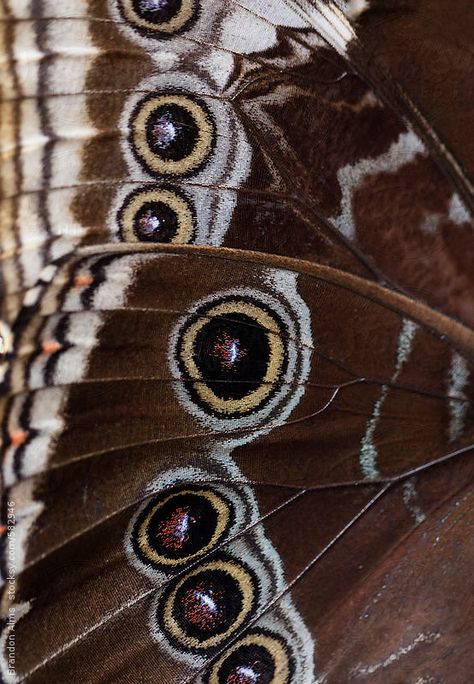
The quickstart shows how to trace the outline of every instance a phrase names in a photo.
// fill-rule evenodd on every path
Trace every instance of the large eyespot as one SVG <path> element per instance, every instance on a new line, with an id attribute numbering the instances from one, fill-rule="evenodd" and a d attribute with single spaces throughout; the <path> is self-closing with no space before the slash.
<path id="1" fill-rule="evenodd" d="M 216 662 L 204 680 L 204 684 L 289 684 L 292 672 L 291 658 L 286 646 L 281 639 L 264 632 L 253 632 L 232 644 Z"/>
<path id="2" fill-rule="evenodd" d="M 150 95 L 140 102 L 135 109 L 131 121 L 131 139 L 135 155 L 149 173 L 170 176 L 182 176 L 197 172 L 209 157 L 215 143 L 215 126 L 209 111 L 203 102 L 187 95 L 171 94 Z"/>
<path id="3" fill-rule="evenodd" d="M 173 35 L 188 28 L 197 15 L 198 9 L 198 0 L 119 0 L 119 6 L 124 19 L 128 21 L 137 29 L 147 35 L 161 38 Z"/>
<path id="4" fill-rule="evenodd" d="M 175 189 L 160 187 L 141 189 L 127 196 L 118 216 L 121 237 L 124 241 L 131 242 L 135 241 L 161 243 L 173 243 L 184 244 L 192 242 L 195 232 L 196 224 L 194 211 L 190 202 L 183 193 Z"/>
<path id="5" fill-rule="evenodd" d="M 231 417 L 241 416 L 260 408 L 271 396 L 285 369 L 286 357 L 282 323 L 274 313 L 262 303 L 247 297 L 228 297 L 217 303 L 211 303 L 201 308 L 187 320 L 179 339 L 177 353 L 182 376 L 187 382 L 185 388 L 202 409 L 215 415 Z"/>
<path id="6" fill-rule="evenodd" d="M 191 571 L 175 584 L 166 590 L 157 612 L 157 620 L 160 627 L 167 635 L 169 639 L 180 647 L 196 653 L 216 649 L 248 621 L 257 601 L 256 579 L 244 565 L 233 560 L 224 559 L 208 562 Z"/>
<path id="7" fill-rule="evenodd" d="M 151 501 L 138 516 L 132 531 L 132 546 L 138 557 L 147 565 L 163 570 L 177 570 L 214 548 L 228 531 L 233 515 L 231 504 L 214 490 L 201 488 L 179 489 L 165 492 Z"/>

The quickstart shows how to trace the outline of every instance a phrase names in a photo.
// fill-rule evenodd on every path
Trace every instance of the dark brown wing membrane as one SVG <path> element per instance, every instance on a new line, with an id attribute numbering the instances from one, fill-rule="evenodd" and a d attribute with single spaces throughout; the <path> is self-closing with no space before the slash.
<path id="1" fill-rule="evenodd" d="M 436 628 L 428 612 L 419 618 L 416 635 L 393 630 L 384 648 L 367 651 L 367 658 L 355 661 L 339 621 L 345 616 L 351 625 L 381 572 L 392 590 L 400 580 L 396 560 L 411 532 L 426 518 L 435 522 L 440 501 L 455 507 L 472 476 L 471 360 L 473 343 L 471 331 L 400 296 L 337 271 L 300 262 L 242 255 L 236 252 L 191 247 L 93 252 L 66 261 L 24 315 L 10 372 L 4 424 L 6 500 L 16 501 L 20 529 L 35 530 L 22 549 L 16 600 L 26 613 L 15 627 L 25 681 L 58 681 L 70 670 L 78 680 L 126 682 L 138 666 L 140 682 L 166 671 L 171 682 L 204 681 L 237 650 L 246 655 L 240 640 L 276 638 L 269 626 L 275 621 L 278 639 L 295 652 L 292 671 L 308 677 L 312 638 L 316 639 L 316 672 L 331 681 L 385 672 L 392 661 L 398 677 L 412 661 L 401 656 L 416 648 L 421 673 L 433 651 L 438 674 L 444 672 L 443 654 L 460 618 L 458 612 L 448 617 L 442 600 L 433 595 L 430 606 L 444 617 Z M 237 562 L 253 588 L 250 613 L 240 622 L 236 615 L 228 636 L 214 647 L 194 651 L 158 618 L 182 583 L 193 582 L 193 573 L 218 572 Z M 154 527 L 162 546 L 144 546 L 142 527 L 169 491 L 182 498 L 192 515 L 199 516 L 190 498 L 222 497 L 217 520 L 228 504 L 230 526 L 186 563 L 175 556 L 170 569 L 161 559 L 171 521 L 183 514 L 183 502 Z M 359 626 L 359 643 L 367 643 L 382 618 L 375 607 Z M 423 573 L 415 572 L 414 587 L 425 581 Z M 28 648 L 30 633 L 42 635 Z M 351 591 L 350 609 L 341 609 Z M 454 585 L 464 581 L 453 571 Z M 281 652 L 272 641 L 273 658 Z"/>
<path id="2" fill-rule="evenodd" d="M 394 0 L 390 2 L 372 0 L 357 20 L 357 32 L 360 42 L 375 61 L 379 62 L 402 86 L 433 129 L 456 157 L 471 183 L 474 176 L 474 150 L 469 132 L 474 106 L 472 89 L 469 85 L 469 76 L 472 71 L 472 27 L 474 20 L 472 4 L 465 0 L 457 0 L 448 6 L 441 2 L 418 2 Z"/>
<path id="3" fill-rule="evenodd" d="M 467 684 L 472 668 L 469 604 L 472 592 L 472 476 L 474 323 L 472 155 L 464 121 L 472 108 L 464 84 L 471 64 L 460 0 L 448 17 L 441 3 L 364 0 L 70 0 L 66 3 L 0 0 L 1 105 L 0 118 L 0 243 L 1 253 L 0 392 L 2 460 L 0 682 L 147 684 L 364 684 Z"/>

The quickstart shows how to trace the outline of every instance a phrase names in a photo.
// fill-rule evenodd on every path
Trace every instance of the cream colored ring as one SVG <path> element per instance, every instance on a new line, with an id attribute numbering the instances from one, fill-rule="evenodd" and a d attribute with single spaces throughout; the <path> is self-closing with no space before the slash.
<path id="1" fill-rule="evenodd" d="M 209 677 L 208 684 L 220 684 L 219 679 L 219 671 L 223 664 L 229 657 L 233 653 L 243 646 L 250 646 L 254 645 L 259 646 L 267 650 L 271 655 L 273 659 L 275 668 L 274 674 L 270 684 L 288 684 L 290 677 L 290 661 L 287 653 L 279 640 L 265 634 L 254 633 L 249 635 L 238 641 L 228 648 L 222 656 L 217 660 L 212 669 Z"/>
<path id="2" fill-rule="evenodd" d="M 192 242 L 195 226 L 195 222 L 192 210 L 190 204 L 183 198 L 173 191 L 162 188 L 157 189 L 145 190 L 130 196 L 126 199 L 123 207 L 120 212 L 119 219 L 121 234 L 124 240 L 128 242 L 134 242 L 139 241 L 134 230 L 134 224 L 135 216 L 142 206 L 148 202 L 161 202 L 171 208 L 176 214 L 178 225 L 178 229 L 176 235 L 171 241 L 171 243 L 178 244 L 187 244 Z"/>
<path id="3" fill-rule="evenodd" d="M 206 490 L 185 490 L 177 492 L 173 492 L 165 499 L 155 506 L 148 512 L 143 521 L 139 524 L 136 537 L 138 546 L 143 555 L 151 561 L 157 564 L 172 566 L 180 566 L 188 563 L 207 552 L 216 545 L 224 533 L 228 525 L 230 514 L 229 506 L 223 499 L 213 492 Z M 173 498 L 184 494 L 191 494 L 204 497 L 208 500 L 216 511 L 218 516 L 216 529 L 211 539 L 207 545 L 198 551 L 181 559 L 170 558 L 159 554 L 149 545 L 147 537 L 147 530 L 151 519 L 160 508 Z"/>
<path id="4" fill-rule="evenodd" d="M 137 13 L 133 5 L 133 0 L 120 0 L 120 2 L 124 16 L 129 22 L 139 28 L 155 32 L 163 33 L 171 35 L 180 31 L 192 20 L 198 8 L 198 4 L 197 0 L 182 0 L 181 7 L 177 13 L 167 21 L 156 23 L 146 20 Z"/>
<path id="5" fill-rule="evenodd" d="M 202 106 L 187 96 L 169 94 L 155 96 L 145 100 L 139 105 L 131 124 L 133 144 L 137 155 L 153 174 L 178 176 L 187 174 L 198 169 L 211 153 L 214 142 L 214 126 L 209 114 Z M 197 140 L 192 152 L 182 159 L 176 160 L 165 159 L 151 149 L 147 139 L 147 127 L 148 119 L 157 108 L 165 105 L 175 105 L 183 108 L 191 115 L 195 122 L 198 130 Z"/>
<path id="6" fill-rule="evenodd" d="M 204 650 L 215 647 L 230 637 L 235 631 L 241 627 L 250 613 L 254 604 L 255 596 L 254 580 L 244 567 L 230 561 L 214 561 L 202 565 L 185 575 L 177 584 L 166 600 L 163 611 L 163 619 L 165 627 L 171 637 L 178 641 L 187 649 L 195 648 Z M 173 616 L 173 608 L 178 591 L 189 578 L 209 570 L 216 570 L 225 572 L 237 581 L 242 593 L 242 608 L 237 618 L 226 632 L 211 637 L 202 641 L 194 637 L 185 634 Z"/>
<path id="7" fill-rule="evenodd" d="M 263 310 L 252 304 L 241 301 L 230 301 L 219 305 L 206 312 L 204 316 L 187 328 L 183 335 L 181 359 L 191 379 L 201 381 L 194 384 L 194 389 L 202 401 L 214 410 L 222 414 L 229 414 L 237 412 L 246 413 L 254 409 L 266 399 L 273 389 L 273 385 L 280 375 L 283 366 L 285 349 L 283 344 L 279 327 L 275 320 Z M 208 319 L 222 315 L 231 315 L 234 314 L 242 314 L 254 319 L 265 329 L 270 349 L 268 367 L 259 387 L 240 399 L 223 399 L 219 397 L 204 383 L 200 372 L 194 360 L 194 342 L 199 331 L 208 323 Z"/>

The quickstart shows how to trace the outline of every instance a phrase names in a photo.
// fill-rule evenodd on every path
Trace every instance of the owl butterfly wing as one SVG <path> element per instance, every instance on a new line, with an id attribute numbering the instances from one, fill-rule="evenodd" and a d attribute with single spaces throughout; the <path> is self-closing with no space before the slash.
<path id="1" fill-rule="evenodd" d="M 424 570 L 400 571 L 421 553 L 416 525 L 428 515 L 427 539 L 442 544 L 445 563 L 465 547 L 470 461 L 471 412 L 470 333 L 417 305 L 334 271 L 291 266 L 282 272 L 272 259 L 247 266 L 229 255 L 211 265 L 189 251 L 170 262 L 138 251 L 82 254 L 59 268 L 51 263 L 87 244 L 115 241 L 163 241 L 244 247 L 314 259 L 369 278 L 388 279 L 455 315 L 473 319 L 460 293 L 469 291 L 469 187 L 452 159 L 413 117 L 437 159 L 400 115 L 400 100 L 365 63 L 352 28 L 330 4 L 230 3 L 78 2 L 57 3 L 2 3 L 2 35 L 6 50 L 3 114 L 4 316 L 13 322 L 28 287 L 26 306 L 15 324 L 16 356 L 7 373 L 4 428 L 7 534 L 11 500 L 17 515 L 17 593 L 6 597 L 3 674 L 8 678 L 9 623 L 15 623 L 19 677 L 31 681 L 175 681 L 234 682 L 384 679 L 420 672 L 420 678 L 452 676 L 451 638 L 463 628 L 464 612 L 447 610 L 451 595 L 461 607 L 472 591 L 462 566 L 453 562 L 442 573 L 429 543 Z M 393 623 L 384 611 L 399 591 L 417 605 Z M 5 537 L 4 576 L 10 574 Z"/>
<path id="2" fill-rule="evenodd" d="M 473 5 L 466 0 L 457 0 L 447 5 L 441 2 L 415 2 L 411 0 L 371 0 L 364 3 L 363 12 L 357 14 L 357 35 L 367 54 L 385 71 L 390 72 L 403 87 L 418 111 L 430 124 L 461 164 L 469 185 L 474 177 L 474 148 L 469 130 L 474 108 L 473 92 L 469 85 L 469 75 L 472 69 L 472 57 L 470 47 L 472 41 L 471 28 L 474 22 Z M 340 7 L 350 17 L 356 3 L 347 3 L 342 0 Z"/>
<path id="3" fill-rule="evenodd" d="M 125 241 L 191 243 L 243 248 L 313 260 L 398 287 L 465 321 L 474 322 L 471 301 L 464 293 L 473 293 L 473 250 L 472 191 L 464 173 L 436 129 L 429 125 L 399 86 L 382 72 L 366 52 L 348 18 L 363 22 L 365 2 L 338 3 L 342 9 L 322 0 L 218 2 L 146 0 L 72 0 L 63 6 L 49 0 L 41 3 L 3 2 L 4 84 L 2 241 L 5 291 L 3 318 L 14 321 L 25 288 L 33 286 L 43 266 L 84 244 Z"/>
<path id="4" fill-rule="evenodd" d="M 6 531 L 9 512 L 16 515 L 16 592 L 3 602 L 4 644 L 8 648 L 9 621 L 14 623 L 17 677 L 26 682 L 185 682 L 243 684 L 254 681 L 307 684 L 348 681 L 398 682 L 414 675 L 444 682 L 456 666 L 460 684 L 469 668 L 466 632 L 464 605 L 472 586 L 460 553 L 468 559 L 469 487 L 472 480 L 472 332 L 454 321 L 371 282 L 305 262 L 208 247 L 122 245 L 108 250 L 86 249 L 48 271 L 48 278 L 32 292 L 14 331 L 17 347 L 9 372 L 3 424 Z M 6 536 L 2 571 L 8 585 L 8 540 Z M 4 650 L 3 674 L 8 673 L 8 650 Z"/>

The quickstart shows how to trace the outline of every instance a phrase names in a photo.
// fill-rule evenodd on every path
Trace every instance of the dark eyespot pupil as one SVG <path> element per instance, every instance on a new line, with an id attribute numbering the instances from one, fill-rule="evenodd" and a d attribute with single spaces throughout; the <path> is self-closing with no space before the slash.
<path id="1" fill-rule="evenodd" d="M 232 626 L 242 609 L 242 594 L 237 582 L 229 573 L 219 570 L 208 570 L 197 574 L 184 582 L 177 593 L 174 609 L 176 618 L 184 633 L 192 637 L 203 640 L 213 635 L 224 633 Z"/>
<path id="2" fill-rule="evenodd" d="M 273 658 L 269 651 L 261 646 L 255 645 L 243 645 L 232 653 L 223 663 L 219 671 L 218 680 L 220 684 L 270 684 L 273 679 L 275 671 L 275 667 Z"/>
<path id="3" fill-rule="evenodd" d="M 243 357 L 247 356 L 247 351 L 242 345 L 238 336 L 232 337 L 225 329 L 215 337 L 211 344 L 212 347 L 209 353 L 217 359 L 222 368 L 231 371 L 236 371 Z"/>
<path id="4" fill-rule="evenodd" d="M 166 22 L 170 20 L 177 15 L 181 8 L 182 4 L 182 0 L 133 0 L 133 6 L 136 14 L 147 21 L 158 24 Z"/>
<path id="5" fill-rule="evenodd" d="M 194 587 L 187 589 L 182 598 L 183 611 L 185 619 L 191 624 L 203 631 L 207 631 L 211 632 L 217 627 L 225 623 L 225 592 L 220 588 L 215 588 L 212 584 L 205 584 L 203 581 Z"/>
<path id="6" fill-rule="evenodd" d="M 192 513 L 189 506 L 178 507 L 170 513 L 168 517 L 158 523 L 157 526 L 156 536 L 161 542 L 164 547 L 170 549 L 180 549 L 189 541 L 191 534 L 191 529 L 198 519 Z"/>
<path id="7" fill-rule="evenodd" d="M 134 223 L 134 231 L 138 239 L 145 242 L 155 242 L 166 243 L 171 242 L 176 235 L 179 227 L 178 218 L 175 211 L 165 203 L 161 202 L 148 202 L 142 206 L 135 216 Z"/>
<path id="8" fill-rule="evenodd" d="M 158 553 L 169 558 L 178 559 L 195 553 L 204 547 L 211 541 L 217 525 L 218 513 L 206 497 L 187 493 L 173 497 L 157 510 L 151 519 L 147 532 L 148 540 L 151 547 Z"/>
<path id="9" fill-rule="evenodd" d="M 173 104 L 167 104 L 156 108 L 147 120 L 147 142 L 154 153 L 167 160 L 178 161 L 190 155 L 194 148 L 199 134 L 199 128 L 193 116 L 184 107 Z"/>
<path id="10" fill-rule="evenodd" d="M 195 347 L 196 360 L 203 379 L 207 382 L 215 394 L 223 399 L 240 399 L 258 387 L 266 373 L 270 355 L 270 349 L 267 331 L 250 318 L 241 314 L 232 314 L 229 320 L 216 316 L 203 326 L 196 336 Z"/>

